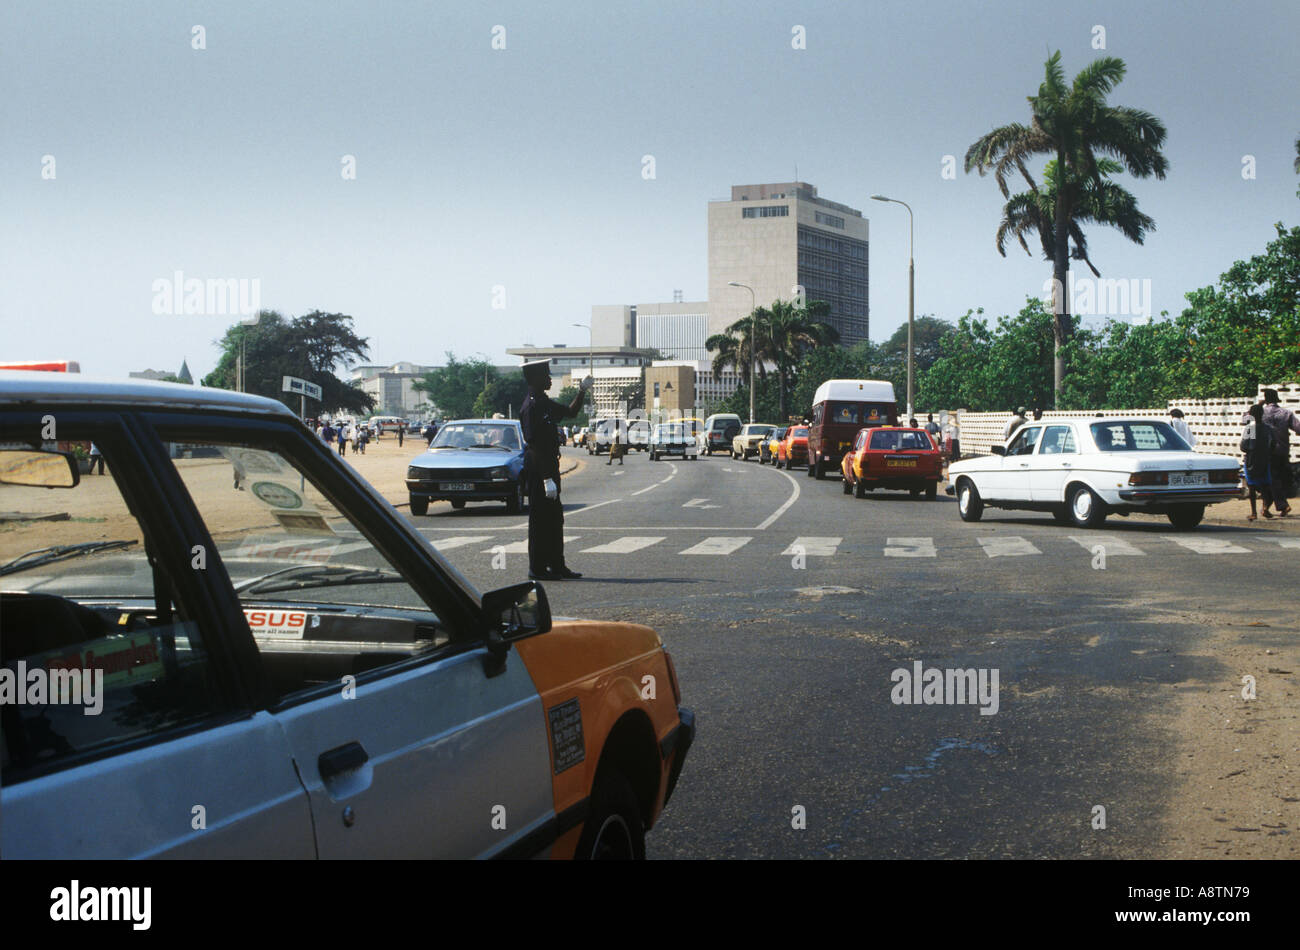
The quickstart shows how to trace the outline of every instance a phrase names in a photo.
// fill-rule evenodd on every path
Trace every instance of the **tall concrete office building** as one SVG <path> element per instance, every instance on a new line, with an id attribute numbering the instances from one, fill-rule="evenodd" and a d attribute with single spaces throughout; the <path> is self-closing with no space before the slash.
<path id="1" fill-rule="evenodd" d="M 868 287 L 868 222 L 859 210 L 819 197 L 815 186 L 800 182 L 732 186 L 730 200 L 708 203 L 708 332 L 717 333 L 751 312 L 749 291 L 728 285 L 733 281 L 752 286 L 758 307 L 769 306 L 774 299 L 791 300 L 802 286 L 807 300 L 825 300 L 830 306 L 829 323 L 838 330 L 842 345 L 851 345 L 869 338 Z"/>

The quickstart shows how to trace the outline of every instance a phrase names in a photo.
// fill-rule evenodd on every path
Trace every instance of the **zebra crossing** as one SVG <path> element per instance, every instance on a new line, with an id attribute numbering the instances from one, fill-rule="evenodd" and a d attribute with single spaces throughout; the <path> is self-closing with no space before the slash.
<path id="1" fill-rule="evenodd" d="M 979 555 L 989 559 L 1053 556 L 1075 553 L 1091 557 L 1104 552 L 1106 558 L 1177 554 L 1211 556 L 1270 553 L 1290 556 L 1290 549 L 1300 549 L 1300 537 L 1220 537 L 1194 533 L 1138 536 L 1131 539 L 1114 534 L 1091 534 L 1036 536 L 1033 540 L 1018 535 L 976 535 L 972 537 L 890 536 L 868 542 L 856 538 L 846 547 L 844 537 L 798 536 L 789 541 L 754 535 L 723 535 L 706 537 L 676 549 L 675 554 L 696 557 L 730 557 L 739 553 L 787 557 L 830 558 L 844 553 L 902 559 L 933 559 Z M 571 554 L 615 556 L 637 554 L 652 549 L 685 544 L 661 534 L 592 537 L 576 533 L 564 535 L 565 549 Z M 432 545 L 442 553 L 470 547 L 482 554 L 526 554 L 528 541 L 515 533 L 507 540 L 485 533 L 444 537 L 426 534 Z"/>

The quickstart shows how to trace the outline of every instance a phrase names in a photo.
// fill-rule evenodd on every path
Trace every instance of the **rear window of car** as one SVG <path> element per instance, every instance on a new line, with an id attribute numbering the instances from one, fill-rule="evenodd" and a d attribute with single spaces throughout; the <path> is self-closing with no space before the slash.
<path id="1" fill-rule="evenodd" d="M 1145 422 L 1111 422 L 1095 423 L 1090 426 L 1094 441 L 1100 451 L 1154 451 L 1167 450 L 1190 451 L 1190 447 L 1168 424 L 1160 421 Z"/>
<path id="2" fill-rule="evenodd" d="M 805 427 L 798 427 L 788 434 L 789 437 L 802 437 L 806 438 L 808 434 L 808 429 Z"/>
<path id="3" fill-rule="evenodd" d="M 869 448 L 875 450 L 897 451 L 914 450 L 930 450 L 932 446 L 926 434 L 922 432 L 889 430 L 876 430 L 871 433 Z"/>

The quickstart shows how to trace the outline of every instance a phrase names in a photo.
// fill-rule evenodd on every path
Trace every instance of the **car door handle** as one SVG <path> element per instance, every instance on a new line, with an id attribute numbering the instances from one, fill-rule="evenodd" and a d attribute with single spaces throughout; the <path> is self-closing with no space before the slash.
<path id="1" fill-rule="evenodd" d="M 368 761 L 368 755 L 360 743 L 354 741 L 319 754 L 318 763 L 318 770 L 322 780 L 327 780 L 337 775 L 358 769 Z"/>

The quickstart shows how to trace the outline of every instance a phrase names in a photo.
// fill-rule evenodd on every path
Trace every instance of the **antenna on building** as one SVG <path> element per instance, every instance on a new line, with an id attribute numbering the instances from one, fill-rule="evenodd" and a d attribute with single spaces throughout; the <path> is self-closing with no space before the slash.
<path id="1" fill-rule="evenodd" d="M 678 303 L 683 302 L 683 291 L 679 289 L 673 289 L 673 302 Z"/>

